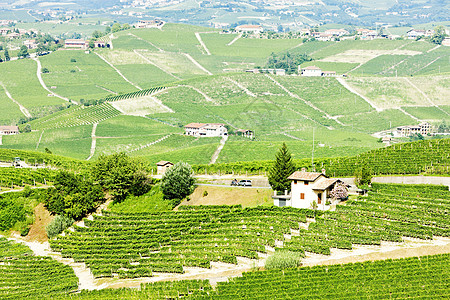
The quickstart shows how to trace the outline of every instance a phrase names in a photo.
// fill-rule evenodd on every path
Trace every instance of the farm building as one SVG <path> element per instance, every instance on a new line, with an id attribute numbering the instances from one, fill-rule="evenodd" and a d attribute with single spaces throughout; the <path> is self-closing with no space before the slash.
<path id="1" fill-rule="evenodd" d="M 418 125 L 413 125 L 403 126 L 397 127 L 397 134 L 400 136 L 408 137 L 408 136 L 416 134 L 426 135 L 432 132 L 432 127 L 430 123 L 427 122 L 423 122 Z"/>
<path id="2" fill-rule="evenodd" d="M 377 33 L 375 30 L 363 29 L 357 29 L 357 35 L 360 35 L 361 37 L 361 39 L 367 40 L 371 40 L 377 37 L 378 34 Z"/>
<path id="3" fill-rule="evenodd" d="M 442 45 L 445 46 L 450 46 L 450 37 L 445 37 L 447 38 L 444 38 L 443 42 L 442 40 Z"/>
<path id="4" fill-rule="evenodd" d="M 315 77 L 322 76 L 322 70 L 318 67 L 314 66 L 310 66 L 303 68 L 302 69 L 299 65 L 299 73 L 303 76 L 308 76 Z"/>
<path id="5" fill-rule="evenodd" d="M 325 31 L 325 34 L 328 34 L 334 36 L 340 36 L 347 35 L 350 33 L 347 30 L 343 29 L 330 29 Z"/>
<path id="6" fill-rule="evenodd" d="M 161 161 L 157 163 L 157 174 L 160 175 L 164 175 L 167 170 L 174 165 L 174 164 L 168 161 Z"/>
<path id="7" fill-rule="evenodd" d="M 286 191 L 283 195 L 276 195 L 272 196 L 275 206 L 291 206 L 297 208 L 312 208 L 314 200 L 316 202 L 319 209 L 324 210 L 328 209 L 332 199 L 331 192 L 337 183 L 342 183 L 341 179 L 331 178 L 325 175 L 325 170 L 322 170 L 322 173 L 314 172 L 307 172 L 304 168 L 300 171 L 295 172 L 287 178 L 291 181 L 291 192 L 289 195 Z"/>
<path id="8" fill-rule="evenodd" d="M 216 123 L 191 123 L 185 126 L 185 131 L 186 135 L 204 137 L 209 137 L 226 136 L 228 133 L 226 128 L 224 124 Z"/>
<path id="9" fill-rule="evenodd" d="M 8 33 L 6 36 L 7 38 L 12 39 L 19 38 L 20 34 L 15 32 L 10 32 L 12 33 Z"/>
<path id="10" fill-rule="evenodd" d="M 65 41 L 65 48 L 70 48 L 87 49 L 89 45 L 89 43 L 88 42 L 82 39 L 68 39 L 66 40 Z"/>
<path id="11" fill-rule="evenodd" d="M 382 138 L 382 142 L 386 147 L 391 145 L 391 142 L 392 138 L 388 136 L 386 136 Z"/>
<path id="12" fill-rule="evenodd" d="M 22 43 L 29 49 L 33 49 L 37 48 L 38 44 L 37 46 L 36 40 L 32 39 L 30 40 L 26 40 Z"/>
<path id="13" fill-rule="evenodd" d="M 160 20 L 141 20 L 134 26 L 137 28 L 155 28 L 162 27 L 164 24 L 164 22 Z"/>
<path id="14" fill-rule="evenodd" d="M 8 28 L 0 28 L 0 35 L 5 36 L 12 30 Z"/>
<path id="15" fill-rule="evenodd" d="M 19 134 L 19 127 L 17 126 L 0 126 L 0 135 L 10 135 Z"/>
<path id="16" fill-rule="evenodd" d="M 235 30 L 239 32 L 250 33 L 262 33 L 263 31 L 263 30 L 262 26 L 258 25 L 240 25 L 235 28 Z"/>
<path id="17" fill-rule="evenodd" d="M 254 136 L 254 132 L 252 130 L 242 129 L 238 129 L 240 130 L 236 130 L 235 133 L 236 135 L 246 137 L 252 139 Z"/>

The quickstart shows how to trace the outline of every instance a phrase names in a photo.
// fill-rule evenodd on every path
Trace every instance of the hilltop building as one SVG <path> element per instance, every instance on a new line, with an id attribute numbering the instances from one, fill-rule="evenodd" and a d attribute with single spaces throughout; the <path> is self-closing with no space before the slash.
<path id="1" fill-rule="evenodd" d="M 332 199 L 330 193 L 338 182 L 342 183 L 341 179 L 331 178 L 325 175 L 325 170 L 322 170 L 322 173 L 314 172 L 306 172 L 305 167 L 300 171 L 296 171 L 287 178 L 291 181 L 291 192 L 289 195 L 286 191 L 283 195 L 276 195 L 276 191 L 273 197 L 275 206 L 291 206 L 297 208 L 312 208 L 313 202 L 316 201 L 319 209 L 324 210 L 328 209 Z"/>
<path id="2" fill-rule="evenodd" d="M 263 31 L 263 30 L 262 26 L 258 25 L 240 25 L 235 28 L 236 31 L 246 33 L 254 33 L 254 34 L 258 33 L 262 33 Z"/>
<path id="3" fill-rule="evenodd" d="M 415 39 L 420 36 L 431 36 L 434 34 L 434 30 L 430 30 L 414 29 L 409 29 L 411 30 L 407 31 L 407 35 L 408 39 Z"/>
<path id="4" fill-rule="evenodd" d="M 404 126 L 397 127 L 397 135 L 407 137 L 416 134 L 426 135 L 432 132 L 432 127 L 430 123 L 427 122 L 423 122 L 418 125 L 414 125 Z"/>
<path id="5" fill-rule="evenodd" d="M 217 123 L 191 123 L 185 126 L 185 134 L 187 135 L 201 137 L 213 137 L 224 136 L 228 135 L 227 128 L 223 125 L 225 124 Z"/>
<path id="6" fill-rule="evenodd" d="M 242 129 L 238 129 L 240 130 L 236 130 L 235 133 L 236 135 L 246 137 L 250 139 L 253 139 L 254 135 L 254 132 L 252 130 Z"/>
<path id="7" fill-rule="evenodd" d="M 450 46 L 450 37 L 446 37 L 442 42 L 442 46 Z"/>
<path id="8" fill-rule="evenodd" d="M 357 35 L 361 36 L 361 39 L 364 40 L 370 40 L 375 39 L 378 35 L 376 31 L 375 30 L 363 29 L 357 29 Z"/>
<path id="9" fill-rule="evenodd" d="M 82 49 L 86 50 L 89 46 L 89 42 L 85 40 L 81 39 L 69 39 L 65 40 L 65 48 L 69 48 Z"/>
<path id="10" fill-rule="evenodd" d="M 19 134 L 19 127 L 17 126 L 0 126 L 0 135 L 12 135 Z"/>
<path id="11" fill-rule="evenodd" d="M 136 24 L 135 25 L 136 28 L 159 28 L 161 27 L 166 23 L 161 20 L 158 20 L 154 19 L 156 20 L 141 20 Z"/>
<path id="12" fill-rule="evenodd" d="M 37 44 L 35 39 L 30 39 L 32 40 L 26 40 L 22 43 L 29 49 L 33 49 L 37 48 L 38 44 Z"/>
<path id="13" fill-rule="evenodd" d="M 339 37 L 344 35 L 348 35 L 350 33 L 347 30 L 343 29 L 331 29 L 327 30 L 323 33 L 328 34 L 332 36 L 336 36 Z"/>
<path id="14" fill-rule="evenodd" d="M 164 175 L 166 171 L 174 165 L 174 164 L 168 161 L 161 161 L 157 163 L 157 174 L 160 175 Z"/>

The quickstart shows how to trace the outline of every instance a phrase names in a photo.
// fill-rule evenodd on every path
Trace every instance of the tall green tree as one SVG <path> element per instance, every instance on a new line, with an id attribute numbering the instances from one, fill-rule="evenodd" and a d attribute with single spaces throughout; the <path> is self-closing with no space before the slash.
<path id="1" fill-rule="evenodd" d="M 5 61 L 9 61 L 10 60 L 10 56 L 8 51 L 5 47 L 4 53 L 5 59 Z"/>
<path id="2" fill-rule="evenodd" d="M 161 189 L 166 199 L 175 200 L 171 205 L 175 206 L 184 198 L 189 195 L 194 191 L 194 186 L 195 180 L 191 166 L 187 163 L 183 162 L 177 162 L 174 166 L 167 170 L 162 179 L 161 185 Z"/>
<path id="3" fill-rule="evenodd" d="M 284 142 L 276 155 L 274 164 L 270 170 L 268 176 L 270 186 L 271 185 L 272 189 L 281 192 L 285 190 L 291 191 L 291 182 L 287 179 L 295 170 L 295 166 L 290 153 L 285 143 Z"/>
<path id="4" fill-rule="evenodd" d="M 438 26 L 434 29 L 435 31 L 435 32 L 431 38 L 431 41 L 432 43 L 440 45 L 444 39 L 446 35 L 445 32 L 445 30 L 443 26 Z"/>
<path id="5" fill-rule="evenodd" d="M 29 55 L 28 50 L 28 48 L 24 45 L 23 44 L 20 48 L 18 55 L 19 58 L 22 57 L 24 58 L 28 56 Z"/>

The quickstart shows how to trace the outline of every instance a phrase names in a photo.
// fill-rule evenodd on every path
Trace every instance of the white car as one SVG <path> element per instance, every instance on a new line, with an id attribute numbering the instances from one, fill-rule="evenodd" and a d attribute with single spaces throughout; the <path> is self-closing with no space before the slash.
<path id="1" fill-rule="evenodd" d="M 238 184 L 239 186 L 250 187 L 252 186 L 252 184 L 251 180 L 240 180 Z"/>

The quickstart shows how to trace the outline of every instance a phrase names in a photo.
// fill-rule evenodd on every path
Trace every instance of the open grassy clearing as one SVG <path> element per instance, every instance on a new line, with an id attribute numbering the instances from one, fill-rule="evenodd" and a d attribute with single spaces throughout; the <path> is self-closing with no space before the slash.
<path id="1" fill-rule="evenodd" d="M 7 62 L 0 64 L 0 83 L 3 83 L 14 99 L 27 108 L 36 108 L 41 107 L 44 111 L 46 106 L 50 106 L 65 103 L 65 101 L 55 97 L 49 97 L 47 92 L 40 84 L 36 75 L 37 67 L 37 63 L 30 59 L 24 59 L 20 60 Z M 3 88 L 0 86 L 1 91 L 0 92 L 4 94 Z"/>
<path id="2" fill-rule="evenodd" d="M 339 119 L 347 124 L 349 124 L 352 131 L 367 133 L 373 133 L 379 131 L 387 130 L 403 125 L 412 125 L 417 124 L 417 121 L 406 115 L 400 111 L 396 109 L 387 109 L 380 112 L 373 111 L 369 113 L 345 116 Z"/>
<path id="3" fill-rule="evenodd" d="M 48 68 L 49 74 L 42 74 L 44 80 L 49 87 L 56 87 L 52 90 L 61 95 L 75 100 L 86 99 L 94 99 L 104 97 L 110 94 L 109 90 L 118 93 L 136 91 L 136 88 L 127 82 L 119 75 L 107 64 L 96 55 L 92 53 L 86 55 L 83 51 L 77 50 L 61 50 L 41 58 L 42 66 Z M 72 58 L 77 61 L 71 62 Z"/>
<path id="4" fill-rule="evenodd" d="M 270 160 L 274 158 L 274 155 L 281 146 L 283 142 L 281 141 L 251 141 L 239 138 L 230 138 L 225 145 L 219 156 L 217 163 L 226 163 L 238 161 L 266 160 Z M 344 140 L 340 145 L 323 144 L 319 142 L 315 142 L 314 149 L 314 156 L 319 157 L 334 157 L 350 155 L 356 155 L 377 147 L 377 145 L 363 145 Z M 310 158 L 312 153 L 312 141 L 297 141 L 286 137 L 284 141 L 285 141 L 291 153 L 293 158 L 297 159 Z"/>
<path id="5" fill-rule="evenodd" d="M 400 47 L 407 44 L 411 43 L 411 41 L 403 40 L 395 40 L 375 39 L 377 40 L 365 41 L 345 40 L 331 45 L 323 48 L 319 50 L 312 54 L 313 58 L 318 59 L 322 59 L 327 57 L 336 56 L 347 51 L 356 50 L 372 50 L 387 51 L 391 51 Z M 362 51 L 357 53 L 363 54 Z"/>
<path id="6" fill-rule="evenodd" d="M 96 145 L 96 149 L 95 153 L 94 158 L 96 158 L 102 154 L 108 155 L 116 153 L 123 152 L 129 153 L 156 141 L 165 136 L 165 133 L 158 133 L 160 134 L 147 135 L 143 135 L 128 137 L 99 138 L 97 138 Z"/>
<path id="7" fill-rule="evenodd" d="M 443 111 L 435 107 L 404 107 L 403 109 L 407 112 L 416 117 L 422 120 L 425 120 L 437 122 L 444 120 L 450 121 L 450 114 Z"/>
<path id="8" fill-rule="evenodd" d="M 153 120 L 147 118 L 132 116 L 126 116 L 122 115 L 105 121 L 100 123 L 97 127 L 96 136 L 101 137 L 125 137 L 130 136 L 149 135 L 153 135 L 165 133 L 173 133 L 182 132 L 182 128 L 175 128 Z"/>
<path id="9" fill-rule="evenodd" d="M 173 111 L 169 108 L 161 103 L 157 98 L 147 95 L 149 96 L 143 96 L 135 98 L 128 99 L 111 102 L 112 106 L 121 112 L 127 115 L 140 116 L 144 116 L 157 113 L 172 113 Z"/>
<path id="10" fill-rule="evenodd" d="M 24 117 L 23 113 L 20 111 L 19 106 L 9 99 L 6 94 L 3 88 L 0 86 L 0 125 L 11 125 L 16 124 L 18 120 L 22 117 Z"/>
<path id="11" fill-rule="evenodd" d="M 374 102 L 378 107 L 385 108 L 391 108 L 403 106 L 423 106 L 430 105 L 428 101 L 419 93 L 403 78 L 364 77 L 353 77 L 346 80 L 354 89 Z M 448 104 L 448 90 L 447 86 L 449 81 L 446 77 L 439 78 L 433 77 L 416 77 L 407 79 L 410 80 L 430 97 L 436 104 Z"/>
<path id="12" fill-rule="evenodd" d="M 191 54 L 203 54 L 201 46 L 195 36 L 195 32 L 216 31 L 211 28 L 200 27 L 182 24 L 165 24 L 162 30 L 158 29 L 138 29 L 132 30 L 129 32 L 139 37 L 152 43 L 163 50 L 173 52 L 182 52 Z"/>
<path id="13" fill-rule="evenodd" d="M 91 144 L 91 138 L 90 138 L 92 126 L 85 125 L 67 128 L 53 129 L 46 129 L 44 133 L 40 131 L 11 136 L 3 136 L 3 146 L 0 148 L 31 150 L 36 150 L 44 153 L 47 147 L 53 154 L 80 159 L 84 159 L 88 157 Z"/>
<path id="14" fill-rule="evenodd" d="M 272 206 L 273 202 L 271 197 L 272 193 L 271 189 L 255 189 L 237 188 L 225 186 L 221 187 L 207 186 L 197 186 L 193 194 L 190 195 L 190 200 L 188 201 L 184 200 L 180 205 L 242 205 L 242 207 L 254 207 L 259 205 Z M 206 196 L 203 195 L 207 192 Z"/>

